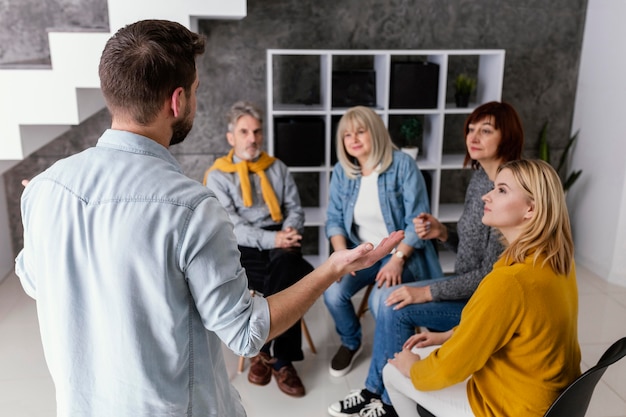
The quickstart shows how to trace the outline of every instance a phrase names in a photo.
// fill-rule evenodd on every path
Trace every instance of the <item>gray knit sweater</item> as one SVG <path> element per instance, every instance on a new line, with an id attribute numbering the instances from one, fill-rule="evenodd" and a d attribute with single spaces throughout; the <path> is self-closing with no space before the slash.
<path id="1" fill-rule="evenodd" d="M 445 247 L 456 252 L 455 269 L 455 278 L 432 284 L 430 288 L 434 301 L 469 299 L 482 279 L 492 270 L 493 265 L 503 251 L 503 247 L 499 239 L 499 232 L 492 228 L 483 224 L 482 220 L 484 204 L 481 197 L 493 189 L 493 183 L 482 169 L 478 169 L 473 174 L 467 189 L 466 193 L 463 213 L 457 224 L 457 233 L 450 231 Z"/>

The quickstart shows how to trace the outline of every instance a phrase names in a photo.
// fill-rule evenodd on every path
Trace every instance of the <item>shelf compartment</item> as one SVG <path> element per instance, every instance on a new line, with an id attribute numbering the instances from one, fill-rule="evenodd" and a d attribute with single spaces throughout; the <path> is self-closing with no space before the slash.
<path id="1" fill-rule="evenodd" d="M 303 208 L 310 207 L 318 207 L 321 205 L 320 190 L 320 172 L 295 172 L 291 171 L 291 174 L 296 184 L 301 201 L 301 205 Z"/>
<path id="2" fill-rule="evenodd" d="M 273 151 L 275 156 L 280 159 L 289 166 L 323 166 L 325 163 L 325 138 L 326 134 L 324 117 L 312 116 L 281 116 L 279 117 L 274 117 L 274 147 Z"/>
<path id="3" fill-rule="evenodd" d="M 306 224 L 309 225 L 324 226 L 326 221 L 326 211 L 320 207 L 304 207 Z"/>
<path id="4" fill-rule="evenodd" d="M 457 159 L 458 155 L 464 156 L 456 167 L 461 168 L 462 167 L 463 159 L 467 151 L 464 130 L 464 125 L 468 115 L 466 114 L 448 114 L 445 118 L 443 130 L 443 137 L 441 153 L 442 155 L 442 165 L 444 162 L 451 163 Z"/>
<path id="5" fill-rule="evenodd" d="M 463 204 L 439 204 L 439 210 L 437 218 L 441 222 L 453 223 L 458 221 L 463 212 L 464 206 Z"/>
<path id="6" fill-rule="evenodd" d="M 463 163 L 465 158 L 465 154 L 450 154 L 442 156 L 441 167 L 442 170 L 454 170 L 463 169 Z"/>
<path id="7" fill-rule="evenodd" d="M 319 243 L 319 239 L 320 233 L 324 233 L 319 226 L 305 226 L 301 243 L 301 247 L 303 255 L 308 256 L 320 256 Z"/>
<path id="8" fill-rule="evenodd" d="M 445 221 L 455 221 L 459 218 L 448 218 L 454 213 L 450 211 L 455 207 L 463 208 L 467 188 L 473 172 L 471 169 L 460 169 L 442 170 L 440 180 L 440 188 L 446 192 L 441 194 L 439 200 L 439 214 L 440 218 L 444 213 L 446 217 Z"/>
<path id="9" fill-rule="evenodd" d="M 442 250 L 440 248 L 439 253 L 439 260 L 442 270 L 445 275 L 449 275 L 454 273 L 455 262 L 456 258 L 456 254 L 451 251 L 446 249 Z"/>
<path id="10" fill-rule="evenodd" d="M 448 65 L 446 103 L 446 109 L 451 112 L 456 111 L 463 113 L 469 113 L 480 104 L 492 101 L 497 101 L 501 100 L 501 96 L 504 65 L 504 51 L 493 51 L 489 52 L 483 52 L 453 53 L 448 56 Z M 455 103 L 455 81 L 457 76 L 462 73 L 476 79 L 477 82 L 475 91 L 470 96 L 470 104 L 466 107 L 457 107 Z"/>
<path id="11" fill-rule="evenodd" d="M 438 109 L 439 91 L 440 63 L 429 60 L 429 56 L 417 55 L 412 55 L 398 56 L 394 55 L 391 59 L 390 74 L 389 109 Z"/>
<path id="12" fill-rule="evenodd" d="M 319 266 L 330 256 L 331 250 L 329 242 L 326 238 L 323 226 L 306 226 L 303 236 L 302 247 L 302 252 L 305 259 L 315 267 Z"/>
<path id="13" fill-rule="evenodd" d="M 331 55 L 332 70 L 331 75 L 331 108 L 341 110 L 360 105 L 375 108 L 384 108 L 388 93 L 386 71 L 388 64 L 388 59 L 386 55 L 366 54 L 356 54 L 352 55 L 340 54 Z"/>
<path id="14" fill-rule="evenodd" d="M 322 55 L 311 55 L 290 54 L 286 55 L 273 55 L 271 72 L 272 74 L 272 90 L 273 104 L 275 108 L 292 105 L 303 106 L 311 106 L 323 108 L 324 102 L 323 88 L 324 74 L 324 63 L 325 57 Z"/>

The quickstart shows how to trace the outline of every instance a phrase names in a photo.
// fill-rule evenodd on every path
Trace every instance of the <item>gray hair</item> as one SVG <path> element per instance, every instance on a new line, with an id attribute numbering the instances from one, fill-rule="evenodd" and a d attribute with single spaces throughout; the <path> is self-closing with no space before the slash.
<path id="1" fill-rule="evenodd" d="M 262 126 L 263 122 L 262 112 L 252 103 L 247 101 L 239 101 L 232 105 L 227 114 L 228 130 L 229 132 L 233 132 L 235 126 L 239 118 L 245 115 L 248 115 L 258 120 Z"/>

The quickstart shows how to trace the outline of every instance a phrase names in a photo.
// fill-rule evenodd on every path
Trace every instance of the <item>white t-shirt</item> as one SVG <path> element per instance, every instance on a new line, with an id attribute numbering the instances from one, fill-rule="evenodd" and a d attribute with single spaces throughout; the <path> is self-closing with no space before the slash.
<path id="1" fill-rule="evenodd" d="M 388 235 L 381 209 L 378 192 L 378 181 L 379 173 L 375 171 L 367 176 L 362 176 L 359 191 L 355 205 L 354 214 L 354 221 L 357 228 L 357 234 L 362 242 L 370 242 L 376 245 L 384 238 Z"/>

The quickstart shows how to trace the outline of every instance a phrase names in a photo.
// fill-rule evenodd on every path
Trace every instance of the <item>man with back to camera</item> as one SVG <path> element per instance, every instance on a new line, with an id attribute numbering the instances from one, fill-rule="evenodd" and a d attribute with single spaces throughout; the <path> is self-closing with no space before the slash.
<path id="1" fill-rule="evenodd" d="M 195 58 L 204 52 L 204 39 L 177 23 L 160 20 L 145 20 L 124 27 L 109 39 L 103 51 L 99 68 L 101 88 L 112 117 L 112 127 L 104 132 L 94 147 L 59 161 L 29 182 L 22 196 L 24 247 L 16 259 L 16 271 L 27 294 L 36 299 L 41 334 L 46 360 L 56 388 L 57 415 L 82 417 L 237 416 L 246 415 L 237 392 L 229 382 L 222 352 L 222 340 L 235 354 L 254 356 L 266 342 L 291 327 L 334 280 L 351 270 L 365 268 L 390 251 L 402 238 L 402 232 L 395 232 L 375 249 L 369 243 L 350 251 L 336 252 L 321 266 L 289 288 L 267 298 L 250 296 L 229 217 L 211 190 L 186 177 L 167 148 L 182 141 L 192 128 L 196 107 L 197 72 Z"/>
<path id="2" fill-rule="evenodd" d="M 301 206 L 297 187 L 286 165 L 281 161 L 262 151 L 263 137 L 262 115 L 260 110 L 250 102 L 239 101 L 232 105 L 227 114 L 227 141 L 232 148 L 226 156 L 220 158 L 205 172 L 204 184 L 213 191 L 226 210 L 232 222 L 241 254 L 241 262 L 246 271 L 250 288 L 266 296 L 271 295 L 290 286 L 314 268 L 303 258 L 300 248 L 304 223 L 304 211 Z M 255 385 L 268 385 L 273 374 L 281 391 L 295 397 L 305 396 L 305 389 L 292 363 L 303 359 L 301 327 L 299 320 L 285 332 L 263 346 L 260 353 L 252 359 L 247 379 Z"/>

